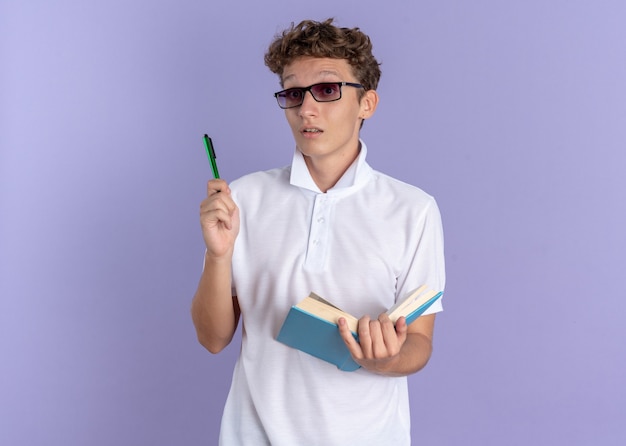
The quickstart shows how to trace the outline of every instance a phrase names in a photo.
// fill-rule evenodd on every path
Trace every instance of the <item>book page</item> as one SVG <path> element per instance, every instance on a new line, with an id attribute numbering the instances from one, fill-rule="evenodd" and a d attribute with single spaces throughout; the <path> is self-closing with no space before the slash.
<path id="1" fill-rule="evenodd" d="M 312 292 L 311 292 L 309 296 L 308 297 L 312 299 L 316 300 L 332 307 L 340 311 L 344 311 L 342 310 L 336 306 L 324 299 L 320 296 Z"/>
<path id="2" fill-rule="evenodd" d="M 408 298 L 393 307 L 387 312 L 391 320 L 395 323 L 399 317 L 408 315 L 431 299 L 440 293 L 435 291 L 426 289 L 425 287 L 421 287 L 417 290 L 410 294 Z"/>
<path id="3" fill-rule="evenodd" d="M 423 285 L 411 292 L 404 298 L 395 303 L 392 307 L 387 310 L 387 314 L 390 315 L 400 309 L 401 307 L 409 304 L 415 299 L 423 292 L 427 289 L 426 285 Z"/>
<path id="4" fill-rule="evenodd" d="M 324 320 L 328 321 L 334 324 L 338 324 L 338 320 L 341 316 L 345 318 L 351 331 L 355 333 L 357 332 L 358 320 L 357 318 L 339 309 L 318 296 L 313 294 L 306 298 L 296 305 L 296 307 Z"/>

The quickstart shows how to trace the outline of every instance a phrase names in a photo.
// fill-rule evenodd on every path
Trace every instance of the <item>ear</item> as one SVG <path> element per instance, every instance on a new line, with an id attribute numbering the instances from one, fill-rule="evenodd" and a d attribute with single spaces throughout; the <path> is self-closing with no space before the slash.
<path id="1" fill-rule="evenodd" d="M 360 104 L 361 108 L 360 112 L 359 117 L 363 119 L 367 119 L 371 117 L 374 113 L 377 107 L 379 100 L 379 96 L 375 90 L 367 90 L 361 99 Z"/>

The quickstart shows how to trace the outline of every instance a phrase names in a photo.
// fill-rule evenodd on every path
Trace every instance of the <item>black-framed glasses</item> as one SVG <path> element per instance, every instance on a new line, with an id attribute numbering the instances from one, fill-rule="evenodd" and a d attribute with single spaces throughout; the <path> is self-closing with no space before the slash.
<path id="1" fill-rule="evenodd" d="M 342 96 L 342 86 L 348 86 L 358 88 L 364 88 L 364 86 L 358 83 L 344 82 L 325 82 L 315 84 L 305 87 L 292 88 L 280 91 L 274 94 L 280 108 L 285 109 L 291 108 L 299 106 L 303 103 L 306 92 L 309 91 L 316 102 L 330 102 L 339 100 Z"/>

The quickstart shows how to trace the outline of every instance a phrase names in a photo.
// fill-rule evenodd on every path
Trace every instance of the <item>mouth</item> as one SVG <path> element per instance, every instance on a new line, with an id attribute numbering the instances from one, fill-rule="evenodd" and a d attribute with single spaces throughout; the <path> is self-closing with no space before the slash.
<path id="1" fill-rule="evenodd" d="M 301 133 L 306 136 L 312 136 L 317 135 L 323 133 L 323 132 L 321 129 L 313 127 L 308 127 L 301 129 Z"/>

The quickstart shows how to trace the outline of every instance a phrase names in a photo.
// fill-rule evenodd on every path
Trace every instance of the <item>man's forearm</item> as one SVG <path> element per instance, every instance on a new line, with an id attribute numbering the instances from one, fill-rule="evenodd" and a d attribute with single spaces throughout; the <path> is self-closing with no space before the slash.
<path id="1" fill-rule="evenodd" d="M 236 299 L 232 297 L 231 284 L 231 264 L 230 259 L 213 260 L 205 257 L 205 264 L 192 305 L 191 311 L 199 342 L 212 353 L 218 353 L 230 343 L 237 327 L 239 316 L 239 310 Z"/>

